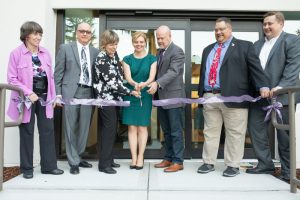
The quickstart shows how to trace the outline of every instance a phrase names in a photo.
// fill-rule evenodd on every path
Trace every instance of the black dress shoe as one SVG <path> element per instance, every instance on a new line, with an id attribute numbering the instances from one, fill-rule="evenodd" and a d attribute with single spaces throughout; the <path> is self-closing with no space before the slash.
<path id="1" fill-rule="evenodd" d="M 33 173 L 23 173 L 23 178 L 28 179 L 34 178 L 33 177 Z"/>
<path id="2" fill-rule="evenodd" d="M 253 174 L 273 174 L 275 170 L 276 169 L 267 169 L 257 168 L 258 167 L 254 168 L 248 169 L 247 168 L 246 173 Z"/>
<path id="3" fill-rule="evenodd" d="M 111 167 L 115 168 L 119 168 L 120 166 L 120 164 L 118 164 L 113 161 L 111 164 Z"/>
<path id="4" fill-rule="evenodd" d="M 130 165 L 129 168 L 132 169 L 136 169 L 136 165 Z"/>
<path id="5" fill-rule="evenodd" d="M 118 172 L 111 167 L 107 167 L 105 168 L 99 168 L 99 171 L 102 172 L 109 174 L 115 174 Z"/>
<path id="6" fill-rule="evenodd" d="M 70 173 L 75 175 L 80 173 L 79 168 L 79 166 L 75 165 L 73 166 L 71 166 L 70 171 Z"/>
<path id="7" fill-rule="evenodd" d="M 92 164 L 91 164 L 86 161 L 82 161 L 79 163 L 79 167 L 86 168 L 92 168 Z"/>
<path id="8" fill-rule="evenodd" d="M 48 171 L 41 171 L 42 174 L 46 174 L 59 175 L 63 174 L 65 172 L 62 170 L 57 168 L 57 169 L 52 170 Z"/>
<path id="9" fill-rule="evenodd" d="M 143 169 L 143 166 L 135 166 L 137 167 L 134 169 L 139 170 Z"/>

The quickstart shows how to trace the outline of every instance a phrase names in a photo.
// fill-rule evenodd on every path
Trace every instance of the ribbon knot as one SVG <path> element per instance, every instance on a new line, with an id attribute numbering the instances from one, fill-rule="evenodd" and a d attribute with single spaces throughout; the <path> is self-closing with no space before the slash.
<path id="1" fill-rule="evenodd" d="M 274 102 L 272 105 L 266 106 L 262 108 L 265 111 L 267 111 L 264 121 L 266 122 L 266 121 L 270 120 L 271 117 L 270 116 L 271 112 L 274 110 L 276 114 L 277 117 L 277 114 L 282 124 L 283 120 L 282 119 L 282 115 L 280 111 L 280 109 L 284 106 L 279 102 Z"/>

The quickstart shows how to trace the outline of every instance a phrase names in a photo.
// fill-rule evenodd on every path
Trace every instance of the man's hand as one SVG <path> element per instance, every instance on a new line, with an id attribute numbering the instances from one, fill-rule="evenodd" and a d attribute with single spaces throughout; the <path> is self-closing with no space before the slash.
<path id="1" fill-rule="evenodd" d="M 61 95 L 57 95 L 54 103 L 53 104 L 53 108 L 57 107 L 55 106 L 59 107 L 63 107 L 63 104 L 57 102 L 62 102 L 57 100 L 59 99 L 60 101 L 62 98 L 62 96 Z"/>
<path id="2" fill-rule="evenodd" d="M 275 87 L 271 89 L 270 93 L 270 97 L 273 97 L 274 96 L 274 92 L 278 90 L 279 89 L 281 89 L 281 87 Z"/>
<path id="3" fill-rule="evenodd" d="M 158 85 L 156 81 L 155 81 L 151 83 L 150 82 L 149 87 L 150 87 L 147 91 L 148 93 L 152 95 L 157 91 Z"/>
<path id="4" fill-rule="evenodd" d="M 260 94 L 262 98 L 266 98 L 270 96 L 270 92 L 269 88 L 261 88 L 260 90 Z"/>

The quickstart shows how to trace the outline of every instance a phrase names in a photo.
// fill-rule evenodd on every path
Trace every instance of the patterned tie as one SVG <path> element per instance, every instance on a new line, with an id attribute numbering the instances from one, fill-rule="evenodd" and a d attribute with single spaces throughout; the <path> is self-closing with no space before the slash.
<path id="1" fill-rule="evenodd" d="M 89 75 L 87 59 L 85 51 L 85 47 L 82 47 L 81 56 L 82 69 L 83 75 L 83 81 L 86 82 L 84 83 L 88 85 L 89 81 Z"/>
<path id="2" fill-rule="evenodd" d="M 216 83 L 217 75 L 217 71 L 220 60 L 221 53 L 222 47 L 223 46 L 220 42 L 219 46 L 216 51 L 211 65 L 209 73 L 208 84 L 213 88 Z"/>
<path id="3" fill-rule="evenodd" d="M 163 57 L 165 49 L 160 49 L 158 55 L 158 66 L 160 66 L 162 62 Z"/>

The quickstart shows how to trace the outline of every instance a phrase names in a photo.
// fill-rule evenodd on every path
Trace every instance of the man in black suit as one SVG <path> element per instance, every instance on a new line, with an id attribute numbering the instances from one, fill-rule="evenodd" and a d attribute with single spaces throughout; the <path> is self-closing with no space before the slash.
<path id="1" fill-rule="evenodd" d="M 265 87 L 269 84 L 266 82 L 267 78 L 262 71 L 258 57 L 255 53 L 253 43 L 237 39 L 232 36 L 232 24 L 230 19 L 222 17 L 216 20 L 215 31 L 216 42 L 206 47 L 203 52 L 198 93 L 200 97 L 227 96 L 239 96 L 249 94 L 249 83 L 251 78 L 262 96 L 264 98 L 269 96 L 269 88 Z M 203 105 L 204 123 L 204 135 L 205 139 L 202 156 L 204 164 L 198 168 L 198 173 L 207 173 L 213 171 L 217 156 L 222 125 L 224 121 L 226 133 L 224 152 L 224 162 L 227 167 L 223 174 L 226 177 L 233 177 L 239 174 L 239 167 L 240 161 L 243 157 L 245 136 L 247 127 L 248 113 L 248 109 L 249 103 L 244 102 L 242 103 L 219 103 Z"/>
<path id="2" fill-rule="evenodd" d="M 296 84 L 300 70 L 300 40 L 299 36 L 283 32 L 284 20 L 284 15 L 280 12 L 269 12 L 264 15 L 263 28 L 265 36 L 254 44 L 256 52 L 259 56 L 262 68 L 270 81 L 271 95 L 272 97 L 273 92 L 280 88 L 287 87 L 296 86 Z M 265 122 L 264 118 L 267 113 L 260 108 L 270 104 L 265 100 L 252 104 L 251 104 L 249 112 L 249 131 L 254 150 L 258 160 L 258 164 L 255 168 L 246 170 L 247 173 L 256 174 L 264 174 L 273 173 L 275 169 L 271 156 L 268 134 L 267 130 L 270 122 Z M 285 130 L 279 130 L 278 128 L 277 133 L 278 149 L 281 165 L 281 178 L 285 180 L 290 180 L 289 136 L 289 132 Z M 288 95 L 279 95 L 276 100 L 284 105 L 281 111 L 283 119 L 283 123 L 288 124 Z M 300 102 L 298 97 L 295 102 Z"/>

